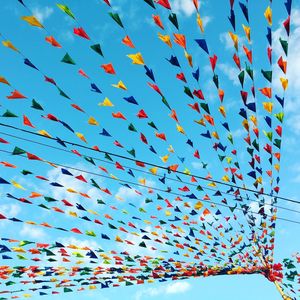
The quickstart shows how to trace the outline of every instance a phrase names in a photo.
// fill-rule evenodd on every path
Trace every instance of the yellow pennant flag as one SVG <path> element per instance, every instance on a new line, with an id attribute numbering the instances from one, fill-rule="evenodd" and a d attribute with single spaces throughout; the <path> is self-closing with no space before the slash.
<path id="1" fill-rule="evenodd" d="M 199 210 L 203 207 L 203 203 L 199 201 L 194 205 L 194 209 Z"/>
<path id="2" fill-rule="evenodd" d="M 288 79 L 284 78 L 281 77 L 280 79 L 283 89 L 286 90 L 288 86 Z"/>
<path id="3" fill-rule="evenodd" d="M 42 24 L 35 18 L 37 17 L 31 16 L 24 16 L 20 18 L 25 21 L 32 26 L 38 27 L 40 28 L 44 28 Z"/>
<path id="4" fill-rule="evenodd" d="M 183 128 L 183 127 L 178 124 L 176 124 L 176 127 L 177 131 L 183 134 L 185 134 L 185 132 Z"/>
<path id="5" fill-rule="evenodd" d="M 269 25 L 272 26 L 272 10 L 270 6 L 268 6 L 264 14 L 265 17 L 268 22 Z"/>
<path id="6" fill-rule="evenodd" d="M 11 84 L 2 76 L 0 76 L 0 83 L 6 84 L 9 85 Z"/>
<path id="7" fill-rule="evenodd" d="M 99 124 L 95 118 L 91 116 L 88 121 L 88 124 L 98 126 Z"/>
<path id="8" fill-rule="evenodd" d="M 120 80 L 117 84 L 112 84 L 113 87 L 125 90 L 127 90 L 127 88 L 124 83 Z"/>
<path id="9" fill-rule="evenodd" d="M 16 182 L 17 181 L 12 180 L 11 183 L 14 187 L 24 190 L 26 190 L 23 186 Z"/>
<path id="10" fill-rule="evenodd" d="M 6 41 L 2 41 L 3 46 L 4 46 L 13 50 L 17 52 L 19 52 L 19 50 L 10 42 L 12 41 L 7 40 Z"/>
<path id="11" fill-rule="evenodd" d="M 250 43 L 251 39 L 250 31 L 251 33 L 250 29 L 251 30 L 249 26 L 245 26 L 243 23 L 242 27 L 243 26 L 244 31 L 249 43 Z"/>
<path id="12" fill-rule="evenodd" d="M 87 143 L 87 141 L 82 133 L 76 132 L 76 134 L 75 132 L 76 136 L 84 142 Z"/>
<path id="13" fill-rule="evenodd" d="M 37 132 L 41 135 L 45 136 L 49 138 L 51 138 L 51 135 L 45 130 L 40 130 Z"/>
<path id="14" fill-rule="evenodd" d="M 184 52 L 185 56 L 191 68 L 192 66 L 193 68 L 193 62 L 192 55 L 191 55 L 185 51 Z"/>
<path id="15" fill-rule="evenodd" d="M 229 34 L 234 44 L 235 49 L 238 51 L 238 36 L 235 34 L 231 32 L 229 32 Z"/>
<path id="16" fill-rule="evenodd" d="M 167 155 L 160 157 L 163 162 L 166 163 L 168 160 L 169 156 L 167 153 Z"/>
<path id="17" fill-rule="evenodd" d="M 169 35 L 163 35 L 159 33 L 158 34 L 159 39 L 163 41 L 165 43 L 171 48 L 172 48 L 172 45 L 171 40 Z"/>
<path id="18" fill-rule="evenodd" d="M 106 97 L 103 102 L 101 102 L 97 105 L 102 106 L 113 107 L 114 106 L 112 102 Z"/>
<path id="19" fill-rule="evenodd" d="M 270 113 L 272 113 L 273 105 L 273 103 L 271 102 L 263 102 L 263 105 L 264 109 Z"/>
<path id="20" fill-rule="evenodd" d="M 150 168 L 149 170 L 152 174 L 156 175 L 157 173 L 158 167 L 152 167 L 154 168 Z"/>
<path id="21" fill-rule="evenodd" d="M 197 13 L 197 23 L 202 33 L 204 33 L 204 31 L 203 20 L 201 18 L 199 13 Z"/>
<path id="22" fill-rule="evenodd" d="M 132 60 L 132 64 L 144 65 L 144 61 L 141 53 L 139 52 L 135 54 L 130 54 L 126 56 L 128 57 Z"/>

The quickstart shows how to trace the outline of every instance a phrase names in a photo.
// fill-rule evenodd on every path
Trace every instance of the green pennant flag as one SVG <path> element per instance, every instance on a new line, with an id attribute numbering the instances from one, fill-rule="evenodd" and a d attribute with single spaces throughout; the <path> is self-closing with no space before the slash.
<path id="1" fill-rule="evenodd" d="M 132 150 L 128 150 L 127 152 L 134 157 L 135 157 L 136 154 L 135 149 L 130 149 Z"/>
<path id="2" fill-rule="evenodd" d="M 105 159 L 107 159 L 111 161 L 113 161 L 113 160 L 108 153 L 105 153 Z"/>
<path id="3" fill-rule="evenodd" d="M 38 206 L 44 209 L 50 210 L 51 209 L 43 204 L 39 204 Z"/>
<path id="4" fill-rule="evenodd" d="M 253 80 L 253 71 L 246 63 L 246 71 L 250 78 Z"/>
<path id="5" fill-rule="evenodd" d="M 218 155 L 220 161 L 222 162 L 225 158 L 227 156 Z"/>
<path id="6" fill-rule="evenodd" d="M 131 122 L 128 127 L 129 132 L 130 131 L 137 132 L 136 128 L 135 127 Z"/>
<path id="7" fill-rule="evenodd" d="M 217 88 L 219 89 L 219 82 L 218 75 L 216 74 L 214 74 L 213 79 L 213 81 Z"/>
<path id="8" fill-rule="evenodd" d="M 178 29 L 176 30 L 179 30 L 179 26 L 176 14 L 175 13 L 171 13 L 168 18 L 173 25 Z"/>
<path id="9" fill-rule="evenodd" d="M 266 79 L 270 82 L 272 82 L 272 71 L 267 71 L 261 70 L 261 72 Z"/>
<path id="10" fill-rule="evenodd" d="M 33 173 L 27 170 L 23 170 L 20 172 L 24 175 L 28 175 L 33 174 Z"/>
<path id="11" fill-rule="evenodd" d="M 63 58 L 62 58 L 61 62 L 63 62 L 69 64 L 75 65 L 76 64 L 75 62 L 67 52 Z"/>
<path id="12" fill-rule="evenodd" d="M 144 0 L 145 2 L 153 8 L 155 9 L 155 4 L 154 6 L 153 0 Z"/>
<path id="13" fill-rule="evenodd" d="M 59 8 L 68 15 L 75 20 L 75 17 L 71 10 L 70 10 L 68 6 L 61 4 L 57 4 L 58 8 Z"/>
<path id="14" fill-rule="evenodd" d="M 245 72 L 243 71 L 241 71 L 238 76 L 240 83 L 242 87 L 244 86 L 244 82 Z"/>
<path id="15" fill-rule="evenodd" d="M 34 99 L 32 99 L 32 103 L 31 108 L 33 108 L 39 110 L 44 110 L 42 106 Z"/>
<path id="16" fill-rule="evenodd" d="M 8 110 L 7 110 L 6 111 L 2 116 L 3 117 L 19 117 L 10 111 Z"/>
<path id="17" fill-rule="evenodd" d="M 278 113 L 273 115 L 280 121 L 278 122 L 281 122 L 282 124 L 284 117 L 284 113 L 282 112 Z"/>
<path id="18" fill-rule="evenodd" d="M 158 129 L 154 123 L 154 122 L 151 121 L 151 122 L 146 123 L 151 127 L 157 130 L 158 130 Z"/>
<path id="19" fill-rule="evenodd" d="M 90 179 L 90 181 L 91 181 L 93 186 L 99 189 L 100 189 L 100 187 L 96 182 L 94 179 Z"/>
<path id="20" fill-rule="evenodd" d="M 12 153 L 12 155 L 19 155 L 27 153 L 26 152 L 26 151 L 18 147 L 15 147 Z"/>
<path id="21" fill-rule="evenodd" d="M 60 95 L 63 97 L 68 98 L 66 99 L 70 99 L 70 98 L 63 90 L 58 87 L 57 88 L 58 90 Z"/>
<path id="22" fill-rule="evenodd" d="M 273 143 L 276 147 L 280 149 L 281 147 L 281 140 L 279 139 L 274 139 L 274 143 Z"/>
<path id="23" fill-rule="evenodd" d="M 94 161 L 91 157 L 84 156 L 84 159 L 90 163 L 94 165 L 96 165 Z"/>
<path id="24" fill-rule="evenodd" d="M 255 138 L 252 143 L 253 147 L 258 151 L 259 151 L 259 144 Z"/>
<path id="25" fill-rule="evenodd" d="M 118 14 L 116 13 L 112 13 L 110 12 L 109 14 L 113 19 L 120 27 L 124 28 L 124 27 L 120 18 Z"/>
<path id="26" fill-rule="evenodd" d="M 103 57 L 104 57 L 100 44 L 94 44 L 96 45 L 91 45 L 90 48 Z"/>
<path id="27" fill-rule="evenodd" d="M 264 135 L 271 141 L 272 141 L 273 133 L 271 132 L 266 132 L 264 129 L 263 131 Z"/>
<path id="28" fill-rule="evenodd" d="M 189 97 L 193 99 L 194 97 L 190 89 L 190 88 L 185 86 L 184 89 L 184 93 L 188 95 Z"/>
<path id="29" fill-rule="evenodd" d="M 229 143 L 233 144 L 233 138 L 231 133 L 229 133 L 227 137 L 227 139 L 231 142 Z"/>
<path id="30" fill-rule="evenodd" d="M 209 107 L 207 103 L 200 103 L 201 108 L 204 110 L 205 110 L 205 113 L 206 111 L 209 115 L 210 113 Z"/>
<path id="31" fill-rule="evenodd" d="M 281 40 L 283 39 L 279 38 L 281 45 L 284 51 L 286 56 L 288 55 L 288 42 L 285 40 Z"/>
<path id="32" fill-rule="evenodd" d="M 140 247 L 147 248 L 147 247 L 144 241 L 142 241 L 139 245 Z"/>
<path id="33" fill-rule="evenodd" d="M 165 97 L 163 95 L 162 100 L 162 101 L 171 111 L 171 108 Z"/>

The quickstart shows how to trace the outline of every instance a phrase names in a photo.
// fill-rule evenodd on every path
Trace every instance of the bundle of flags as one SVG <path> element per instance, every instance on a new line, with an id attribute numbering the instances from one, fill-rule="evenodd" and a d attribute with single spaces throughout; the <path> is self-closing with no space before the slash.
<path id="1" fill-rule="evenodd" d="M 285 92 L 288 86 L 287 71 L 288 44 L 290 35 L 292 0 L 279 0 L 282 37 L 273 37 L 274 17 L 272 0 L 263 2 L 255 12 L 251 11 L 247 0 L 239 1 L 229 0 L 223 13 L 226 21 L 226 49 L 218 49 L 213 42 L 220 39 L 206 28 L 205 9 L 199 0 L 189 0 L 193 6 L 194 29 L 187 27 L 170 0 L 142 0 L 144 14 L 139 29 L 131 28 L 126 16 L 130 9 L 125 5 L 123 18 L 109 0 L 103 0 L 101 4 L 106 17 L 103 21 L 113 32 L 118 41 L 96 40 L 90 24 L 81 24 L 81 15 L 63 2 L 52 7 L 65 30 L 71 29 L 71 43 L 52 33 L 54 29 L 35 14 L 28 0 L 14 0 L 20 14 L 19 26 L 23 26 L 27 35 L 33 31 L 35 40 L 25 38 L 17 46 L 16 37 L 0 34 L 7 61 L 12 61 L 13 76 L 0 76 L 1 87 L 6 98 L 1 105 L 0 140 L 1 161 L 0 184 L 6 200 L 22 208 L 22 213 L 0 210 L 0 225 L 7 229 L 1 234 L 0 253 L 3 263 L 0 267 L 0 300 L 74 292 L 105 288 L 227 274 L 261 274 L 274 284 L 284 299 L 297 299 L 299 295 L 297 265 L 300 261 L 299 253 L 278 263 L 274 259 L 274 252 L 277 212 L 277 200 L 280 190 L 280 172 L 282 133 L 284 118 Z M 47 64 L 29 47 L 40 42 L 47 50 Z M 37 231 L 32 240 L 26 240 L 12 232 Z M 258 42 L 263 50 L 255 51 L 252 36 L 259 35 L 256 30 L 264 33 Z M 146 25 L 151 27 L 151 36 L 155 41 L 141 39 Z M 219 71 L 223 68 L 231 68 L 233 75 L 230 81 Z M 280 56 L 272 52 L 275 41 L 280 44 Z M 252 21 L 253 13 L 261 21 L 260 29 Z M 24 80 L 17 71 L 18 65 L 30 80 Z M 234 133 L 236 126 L 241 134 L 241 140 Z M 112 51 L 112 41 L 121 51 Z M 234 97 L 233 109 L 230 105 L 230 97 Z M 275 91 L 273 83 L 281 86 Z"/>

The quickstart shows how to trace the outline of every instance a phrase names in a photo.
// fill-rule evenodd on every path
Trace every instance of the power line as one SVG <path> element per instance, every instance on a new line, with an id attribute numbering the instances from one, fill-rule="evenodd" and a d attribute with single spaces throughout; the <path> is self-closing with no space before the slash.
<path id="1" fill-rule="evenodd" d="M 0 131 L 0 135 L 1 134 L 8 136 L 21 140 L 36 144 L 53 149 L 71 154 L 72 152 L 69 150 L 64 149 L 43 143 L 36 141 L 28 139 L 14 135 L 6 133 Z M 226 191 L 219 191 L 223 194 L 225 194 L 230 196 L 235 197 L 235 200 L 243 199 L 261 204 L 262 203 L 258 200 L 247 197 L 246 197 L 239 195 L 238 197 Z M 300 214 L 300 211 L 298 210 L 293 209 L 277 205 L 275 205 L 268 203 L 264 203 L 264 205 L 270 206 L 284 210 Z M 127 166 L 128 165 L 122 165 L 123 167 L 128 168 L 135 171 L 151 175 L 157 177 L 159 177 L 159 175 L 151 173 L 151 172 L 136 168 Z M 199 186 L 190 182 L 184 181 L 177 179 L 165 176 L 166 179 L 184 184 L 189 185 L 196 187 Z M 94 160 L 100 161 L 109 164 L 114 165 L 114 163 L 113 162 L 97 158 L 98 157 L 90 157 Z M 206 187 L 202 187 L 203 189 L 215 192 L 216 190 L 212 188 Z"/>
<path id="2" fill-rule="evenodd" d="M 167 193 L 171 195 L 178 196 L 182 196 L 182 194 L 150 186 L 137 183 L 126 180 L 119 179 L 89 171 L 74 167 L 65 165 L 63 164 L 53 162 L 46 160 L 42 160 L 45 162 L 49 163 L 68 169 L 78 171 L 100 177 L 116 181 L 141 187 L 146 188 L 144 187 L 161 192 Z M 232 209 L 232 207 L 228 205 L 210 200 L 201 199 L 197 199 L 205 202 L 214 204 L 218 206 L 226 207 Z M 277 219 L 296 224 L 300 225 L 300 221 L 291 220 L 286 218 L 277 217 Z M 248 210 L 247 213 L 249 213 L 256 214 L 261 216 L 260 212 L 256 212 Z M 12 152 L 4 150 L 0 150 L 0 152 L 11 154 L 12 154 Z M 243 208 L 235 207 L 235 209 L 244 212 Z M 273 217 L 272 215 L 264 214 L 265 216 L 269 217 Z M 24 155 L 17 155 L 26 158 L 28 158 Z"/>
<path id="3" fill-rule="evenodd" d="M 286 201 L 298 204 L 300 204 L 300 202 L 286 197 L 283 197 L 262 192 L 259 192 L 253 189 L 248 188 L 235 185 L 217 180 L 209 179 L 205 177 L 193 174 L 187 174 L 182 171 L 177 170 L 172 172 L 187 176 L 194 177 L 203 180 L 216 183 L 234 188 L 243 190 L 257 194 L 276 198 L 277 199 Z M 65 140 L 60 140 L 60 142 L 70 145 L 83 148 L 89 150 L 95 151 L 112 156 L 131 161 L 138 162 L 136 161 L 143 163 L 147 165 L 168 171 L 170 171 L 168 167 L 163 166 L 152 163 L 147 161 L 136 159 L 122 155 L 107 151 L 101 150 L 102 149 L 97 150 L 87 146 Z M 0 123 L 0 126 L 6 127 L 15 130 L 45 138 L 52 140 L 57 141 L 57 139 L 49 136 L 45 136 L 41 134 L 24 129 L 16 127 L 15 126 L 2 123 Z"/>

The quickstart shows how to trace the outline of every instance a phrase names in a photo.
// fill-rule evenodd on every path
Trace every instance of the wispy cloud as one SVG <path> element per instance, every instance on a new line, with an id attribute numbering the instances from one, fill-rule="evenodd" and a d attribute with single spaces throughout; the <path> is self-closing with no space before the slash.
<path id="1" fill-rule="evenodd" d="M 176 281 L 178 282 L 171 283 L 154 288 L 149 288 L 142 290 L 138 291 L 135 295 L 135 300 L 145 299 L 146 298 L 155 297 L 161 295 L 181 294 L 187 292 L 191 287 L 190 283 L 186 281 Z"/>
<path id="2" fill-rule="evenodd" d="M 39 8 L 41 7 L 36 7 L 32 9 L 33 15 L 42 23 L 52 15 L 54 11 L 53 8 L 46 6 L 46 7 Z"/>

